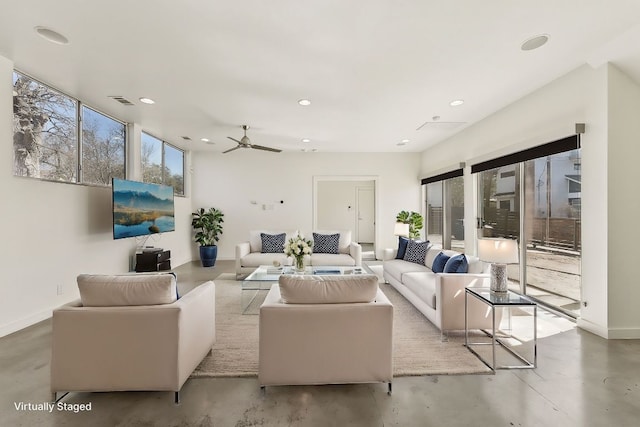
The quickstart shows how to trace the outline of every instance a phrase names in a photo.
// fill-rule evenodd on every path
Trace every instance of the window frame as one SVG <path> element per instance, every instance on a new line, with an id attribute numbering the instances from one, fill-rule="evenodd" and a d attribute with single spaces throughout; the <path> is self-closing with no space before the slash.
<path id="1" fill-rule="evenodd" d="M 12 73 L 29 79 L 35 83 L 45 87 L 67 98 L 75 104 L 75 131 L 76 139 L 75 144 L 76 151 L 75 180 L 59 180 L 48 178 L 27 176 L 15 174 L 15 170 L 12 171 L 12 176 L 20 178 L 33 179 L 48 182 L 97 187 L 110 187 L 111 184 L 90 183 L 83 180 L 83 125 L 82 108 L 86 107 L 95 112 L 119 123 L 124 126 L 124 152 L 123 173 L 124 179 L 127 179 L 127 164 L 128 158 L 127 154 L 129 143 L 128 123 L 103 112 L 82 101 L 60 89 L 14 67 Z"/>
<path id="2" fill-rule="evenodd" d="M 180 148 L 175 145 L 168 142 L 161 138 L 159 138 L 152 133 L 142 129 L 141 134 L 140 150 L 142 150 L 142 134 L 145 134 L 154 139 L 160 141 L 161 145 L 161 180 L 160 184 L 164 185 L 168 185 L 165 174 L 166 156 L 166 146 L 170 147 L 182 154 L 182 192 L 180 193 L 176 192 L 176 188 L 174 186 L 174 196 L 181 197 L 186 197 L 185 184 L 186 156 L 186 150 Z M 144 166 L 141 164 L 142 182 L 148 182 L 144 180 Z M 142 155 L 141 157 L 141 163 L 142 163 Z"/>

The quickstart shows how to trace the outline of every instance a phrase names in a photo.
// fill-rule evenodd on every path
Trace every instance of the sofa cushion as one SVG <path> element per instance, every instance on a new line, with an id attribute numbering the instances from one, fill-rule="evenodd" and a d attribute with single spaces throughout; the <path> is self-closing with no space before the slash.
<path id="1" fill-rule="evenodd" d="M 433 262 L 433 264 L 431 268 L 434 273 L 440 273 L 444 272 L 444 269 L 447 262 L 450 258 L 450 257 L 443 252 L 440 252 L 435 258 Z"/>
<path id="2" fill-rule="evenodd" d="M 338 254 L 339 246 L 340 233 L 330 234 L 320 234 L 313 232 L 313 253 Z"/>
<path id="3" fill-rule="evenodd" d="M 429 268 L 423 265 L 408 262 L 401 260 L 392 259 L 384 262 L 383 267 L 384 274 L 392 277 L 399 282 L 403 282 L 403 276 L 405 273 L 416 272 L 432 272 Z"/>
<path id="4" fill-rule="evenodd" d="M 425 261 L 426 255 L 430 242 L 426 241 L 422 242 L 422 241 L 409 240 L 405 254 L 403 260 L 418 264 L 425 265 Z"/>
<path id="5" fill-rule="evenodd" d="M 88 307 L 113 306 L 129 306 L 150 305 L 169 304 L 177 301 L 177 291 L 176 278 L 174 274 L 104 275 L 96 275 L 82 274 L 77 277 L 77 281 L 82 305 Z"/>
<path id="6" fill-rule="evenodd" d="M 350 245 L 352 240 L 351 237 L 352 235 L 350 230 L 315 230 L 314 233 L 329 235 L 330 234 L 340 234 L 339 240 L 339 244 L 338 253 L 349 254 L 350 252 Z"/>
<path id="7" fill-rule="evenodd" d="M 355 259 L 347 254 L 338 254 L 312 253 L 310 259 L 311 265 L 316 266 L 355 266 Z"/>
<path id="8" fill-rule="evenodd" d="M 398 248 L 397 253 L 395 258 L 398 259 L 403 259 L 406 252 L 407 247 L 409 240 L 408 238 L 403 236 L 399 236 Z"/>
<path id="9" fill-rule="evenodd" d="M 403 284 L 419 298 L 432 308 L 436 309 L 436 280 L 434 272 L 412 272 L 403 275 Z"/>
<path id="10" fill-rule="evenodd" d="M 282 230 L 251 230 L 249 233 L 250 252 L 262 252 L 262 244 L 261 233 L 269 234 L 274 235 L 282 233 L 286 234 L 285 242 L 294 237 L 298 234 L 298 230 L 292 230 L 288 231 Z M 282 251 L 284 254 L 284 247 Z"/>
<path id="11" fill-rule="evenodd" d="M 461 254 L 450 257 L 446 264 L 444 268 L 444 273 L 467 273 L 468 269 L 468 263 L 465 254 Z"/>
<path id="12" fill-rule="evenodd" d="M 291 304 L 322 304 L 345 303 L 366 303 L 374 300 L 378 289 L 378 278 L 374 275 L 345 276 L 292 275 L 282 275 L 279 279 L 280 294 L 284 302 Z"/>
<path id="13" fill-rule="evenodd" d="M 273 235 L 271 234 L 261 233 L 261 240 L 262 248 L 261 253 L 282 253 L 284 250 L 285 241 L 286 237 L 286 233 L 282 233 Z"/>

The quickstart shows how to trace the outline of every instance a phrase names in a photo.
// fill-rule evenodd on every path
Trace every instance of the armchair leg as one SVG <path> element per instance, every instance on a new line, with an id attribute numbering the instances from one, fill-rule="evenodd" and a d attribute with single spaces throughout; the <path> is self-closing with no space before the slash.
<path id="1" fill-rule="evenodd" d="M 392 382 L 389 382 L 388 385 L 388 390 L 387 394 L 390 395 L 392 394 Z"/>
<path id="2" fill-rule="evenodd" d="M 180 391 L 176 391 L 174 397 L 174 401 L 176 405 L 179 405 L 180 403 Z"/>
<path id="3" fill-rule="evenodd" d="M 60 394 L 60 396 L 58 396 L 58 392 L 52 392 L 52 403 L 56 403 L 62 399 L 67 395 L 69 394 L 69 392 L 65 392 Z"/>

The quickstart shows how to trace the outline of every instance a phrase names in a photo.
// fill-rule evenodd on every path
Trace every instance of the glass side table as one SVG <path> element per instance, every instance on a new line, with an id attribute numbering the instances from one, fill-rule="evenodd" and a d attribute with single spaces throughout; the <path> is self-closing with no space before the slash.
<path id="1" fill-rule="evenodd" d="M 467 287 L 465 290 L 465 346 L 495 373 L 496 369 L 528 369 L 536 367 L 537 359 L 537 304 L 529 298 L 515 293 L 511 291 L 504 293 L 497 293 L 493 292 L 488 288 L 481 288 Z M 509 312 L 509 317 L 511 308 L 517 307 L 524 308 L 531 308 L 533 311 L 533 361 L 529 360 L 508 345 L 504 343 L 502 339 L 497 337 L 496 313 L 496 309 L 505 307 Z M 478 300 L 490 307 L 492 318 L 492 331 L 482 330 L 491 338 L 491 342 L 469 342 L 468 314 L 468 300 L 469 296 Z M 496 345 L 504 349 L 521 362 L 521 365 L 503 365 L 497 366 L 496 361 Z M 491 345 L 492 359 L 490 363 L 472 348 L 481 345 Z"/>

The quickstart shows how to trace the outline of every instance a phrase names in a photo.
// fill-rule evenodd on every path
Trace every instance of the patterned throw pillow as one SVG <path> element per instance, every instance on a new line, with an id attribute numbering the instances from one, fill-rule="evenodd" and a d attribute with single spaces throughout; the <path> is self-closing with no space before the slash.
<path id="1" fill-rule="evenodd" d="M 442 252 L 440 252 L 434 259 L 431 270 L 435 273 L 440 273 L 444 272 L 444 269 L 447 262 L 450 258 L 450 257 L 446 255 Z"/>
<path id="2" fill-rule="evenodd" d="M 419 241 L 409 240 L 405 254 L 403 258 L 404 261 L 407 261 L 422 265 L 425 265 L 425 259 L 427 251 L 429 247 L 429 241 Z"/>
<path id="3" fill-rule="evenodd" d="M 284 253 L 284 249 L 286 234 L 284 233 L 272 235 L 271 234 L 261 233 L 262 249 L 262 253 Z"/>
<path id="4" fill-rule="evenodd" d="M 315 233 L 313 233 L 313 253 L 321 253 L 338 254 L 339 246 L 339 239 L 340 235 L 339 233 L 327 235 Z"/>
<path id="5" fill-rule="evenodd" d="M 444 267 L 444 273 L 468 273 L 468 262 L 464 254 L 460 254 L 452 257 L 447 261 Z"/>

